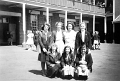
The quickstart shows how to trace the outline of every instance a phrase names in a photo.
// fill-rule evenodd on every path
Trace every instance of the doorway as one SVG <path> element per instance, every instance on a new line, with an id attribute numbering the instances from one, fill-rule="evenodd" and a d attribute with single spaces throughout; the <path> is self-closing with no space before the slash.
<path id="1" fill-rule="evenodd" d="M 8 32 L 10 32 L 12 36 L 13 40 L 12 38 L 13 42 L 13 45 L 17 45 L 19 41 L 18 42 L 19 38 L 18 39 L 19 35 L 19 17 L 7 16 L 1 16 L 0 19 L 0 45 L 8 45 L 8 38 L 9 40 Z"/>

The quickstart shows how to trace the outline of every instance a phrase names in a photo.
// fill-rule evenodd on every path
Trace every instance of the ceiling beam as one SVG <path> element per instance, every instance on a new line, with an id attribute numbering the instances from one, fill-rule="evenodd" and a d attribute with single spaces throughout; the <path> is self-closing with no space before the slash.
<path id="1" fill-rule="evenodd" d="M 38 7 L 34 8 L 29 9 L 31 10 L 39 10 L 44 8 L 42 7 Z"/>
<path id="2" fill-rule="evenodd" d="M 6 5 L 9 7 L 17 7 L 21 4 L 17 3 L 12 4 Z"/>

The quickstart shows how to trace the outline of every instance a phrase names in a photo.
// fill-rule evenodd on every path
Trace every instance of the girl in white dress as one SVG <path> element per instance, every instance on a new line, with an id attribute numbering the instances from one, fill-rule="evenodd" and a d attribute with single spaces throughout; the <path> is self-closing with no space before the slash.
<path id="1" fill-rule="evenodd" d="M 74 52 L 74 48 L 75 42 L 76 32 L 73 30 L 74 26 L 72 22 L 68 22 L 67 26 L 67 30 L 68 31 L 64 32 L 65 42 L 65 46 L 70 46 L 72 50 L 72 52 Z"/>
<path id="2" fill-rule="evenodd" d="M 58 51 L 61 55 L 61 57 L 63 52 L 64 46 L 64 39 L 63 30 L 61 29 L 63 24 L 62 22 L 56 22 L 55 27 L 56 25 L 57 29 L 56 31 L 53 31 L 53 39 L 58 48 Z"/>
<path id="3" fill-rule="evenodd" d="M 32 48 L 33 48 L 34 44 L 34 40 L 33 39 L 34 35 L 31 30 L 28 30 L 27 39 L 26 43 L 27 47 L 26 50 L 28 50 Z"/>

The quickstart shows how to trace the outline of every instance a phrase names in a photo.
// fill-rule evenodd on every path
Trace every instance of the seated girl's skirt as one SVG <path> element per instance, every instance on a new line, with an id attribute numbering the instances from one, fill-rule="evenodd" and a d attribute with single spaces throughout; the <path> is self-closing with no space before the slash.
<path id="1" fill-rule="evenodd" d="M 62 68 L 64 75 L 63 73 L 64 76 L 69 75 L 75 76 L 74 75 L 74 67 L 67 65 L 65 66 L 64 66 L 63 70 Z"/>
<path id="2" fill-rule="evenodd" d="M 86 65 L 80 65 L 77 67 L 77 71 L 78 75 L 87 76 L 88 76 L 89 71 Z"/>
<path id="3" fill-rule="evenodd" d="M 54 67 L 48 66 L 47 67 L 47 77 L 53 77 L 57 76 L 60 69 L 60 64 L 56 64 Z"/>

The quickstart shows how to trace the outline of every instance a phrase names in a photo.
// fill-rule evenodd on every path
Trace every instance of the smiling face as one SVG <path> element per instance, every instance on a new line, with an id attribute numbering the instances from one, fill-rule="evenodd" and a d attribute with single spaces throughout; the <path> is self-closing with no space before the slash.
<path id="1" fill-rule="evenodd" d="M 81 55 L 86 54 L 87 48 L 86 50 L 86 46 L 81 48 L 81 54 L 83 54 Z"/>
<path id="2" fill-rule="evenodd" d="M 82 32 L 83 31 L 87 28 L 86 27 L 85 23 L 81 23 L 81 24 L 80 28 Z"/>
<path id="3" fill-rule="evenodd" d="M 58 31 L 59 30 L 62 28 L 62 23 L 59 22 L 56 26 Z"/>
<path id="4" fill-rule="evenodd" d="M 44 28 L 45 31 L 48 31 L 49 27 L 48 25 L 45 25 Z"/>
<path id="5" fill-rule="evenodd" d="M 70 53 L 70 47 L 66 47 L 65 51 L 67 55 L 68 54 Z"/>
<path id="6" fill-rule="evenodd" d="M 68 31 L 71 31 L 73 27 L 72 28 L 72 24 L 68 24 Z"/>

